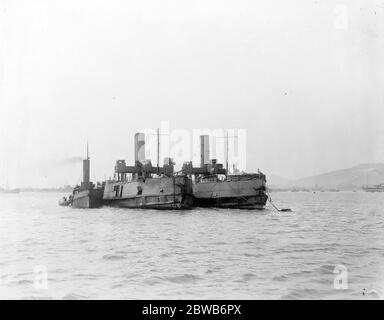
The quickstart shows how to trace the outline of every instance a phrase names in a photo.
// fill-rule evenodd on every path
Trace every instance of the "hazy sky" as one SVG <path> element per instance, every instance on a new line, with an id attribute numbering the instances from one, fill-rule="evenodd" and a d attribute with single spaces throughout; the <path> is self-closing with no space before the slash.
<path id="1" fill-rule="evenodd" d="M 171 128 L 199 129 L 240 128 L 247 130 L 247 170 L 251 171 L 259 168 L 268 175 L 274 174 L 290 178 L 306 176 L 355 165 L 364 162 L 384 162 L 384 1 L 287 1 L 223 0 L 79 1 L 38 1 L 0 0 L 0 186 L 4 186 L 7 175 L 11 186 L 55 186 L 78 183 L 82 168 L 76 158 L 85 154 L 86 139 L 90 141 L 92 161 L 92 178 L 102 179 L 104 175 L 111 176 L 116 159 L 133 160 L 133 134 L 143 128 L 157 128 L 162 120 L 170 121 Z"/>

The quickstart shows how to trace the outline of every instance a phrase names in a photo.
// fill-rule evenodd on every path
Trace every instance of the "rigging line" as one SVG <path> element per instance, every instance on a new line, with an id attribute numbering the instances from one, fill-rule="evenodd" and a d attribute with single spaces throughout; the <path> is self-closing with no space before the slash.
<path id="1" fill-rule="evenodd" d="M 282 211 L 276 207 L 272 201 L 270 196 L 268 196 L 268 200 L 273 207 L 278 211 Z"/>
<path id="2" fill-rule="evenodd" d="M 77 180 L 77 186 L 79 184 L 82 174 L 81 172 Z"/>
<path id="3" fill-rule="evenodd" d="M 293 211 L 289 208 L 287 208 L 279 209 L 273 202 L 269 192 L 267 190 L 266 192 L 268 196 L 268 200 L 273 207 L 279 212 L 291 212 Z"/>

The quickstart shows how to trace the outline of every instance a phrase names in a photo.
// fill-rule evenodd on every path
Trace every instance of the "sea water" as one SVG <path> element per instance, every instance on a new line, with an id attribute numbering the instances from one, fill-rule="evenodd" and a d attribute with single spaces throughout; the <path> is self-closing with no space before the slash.
<path id="1" fill-rule="evenodd" d="M 263 210 L 197 209 L 182 211 L 165 211 L 109 208 L 91 209 L 76 209 L 58 206 L 58 201 L 64 194 L 43 193 L 0 194 L 0 299 L 351 299 L 384 298 L 384 193 L 359 192 L 276 192 L 271 194 L 275 204 L 280 207 L 291 208 L 293 212 L 278 212 L 269 205 Z"/>

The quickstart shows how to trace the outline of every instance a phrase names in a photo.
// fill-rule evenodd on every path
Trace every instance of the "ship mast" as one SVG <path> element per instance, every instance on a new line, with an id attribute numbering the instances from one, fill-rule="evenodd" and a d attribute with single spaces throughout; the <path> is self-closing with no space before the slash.
<path id="1" fill-rule="evenodd" d="M 229 138 L 238 138 L 238 136 L 237 135 L 229 136 L 228 134 L 228 130 L 226 130 L 226 135 L 223 137 L 219 137 L 217 138 L 222 138 L 224 139 L 225 151 L 226 170 L 226 175 L 228 175 L 229 165 Z"/>
<path id="2" fill-rule="evenodd" d="M 159 171 L 159 158 L 160 142 L 160 135 L 159 128 L 157 128 L 157 167 Z"/>
<path id="3" fill-rule="evenodd" d="M 228 174 L 228 166 L 229 158 L 228 160 L 229 156 L 229 144 L 228 129 L 226 132 L 226 177 Z"/>
<path id="4" fill-rule="evenodd" d="M 82 187 L 83 189 L 87 189 L 89 188 L 90 178 L 90 163 L 89 152 L 88 139 L 87 142 L 87 155 L 86 159 L 83 160 L 83 178 Z"/>

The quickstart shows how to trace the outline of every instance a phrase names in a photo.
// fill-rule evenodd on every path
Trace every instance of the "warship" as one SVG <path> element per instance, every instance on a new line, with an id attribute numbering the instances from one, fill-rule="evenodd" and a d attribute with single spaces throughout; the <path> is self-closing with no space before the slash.
<path id="1" fill-rule="evenodd" d="M 134 166 L 127 166 L 125 160 L 117 160 L 114 170 L 114 178 L 106 181 L 103 196 L 103 204 L 110 206 L 125 208 L 175 209 L 189 209 L 193 206 L 192 183 L 191 179 L 186 175 L 174 172 L 174 164 L 171 158 L 165 158 L 163 167 L 159 167 L 159 150 L 158 148 L 157 166 L 152 166 L 151 160 L 145 160 L 145 137 L 143 133 L 136 133 L 134 139 L 135 151 L 134 149 L 135 162 Z"/>
<path id="2" fill-rule="evenodd" d="M 268 199 L 266 192 L 266 177 L 262 172 L 255 173 L 229 174 L 228 169 L 228 155 L 227 160 L 226 168 L 223 168 L 223 165 L 218 163 L 216 159 L 209 159 L 209 136 L 203 134 L 200 138 L 200 167 L 193 167 L 192 162 L 187 162 L 183 164 L 182 172 L 194 180 L 193 186 L 194 206 L 203 207 L 237 208 L 244 209 L 263 209 Z"/>

